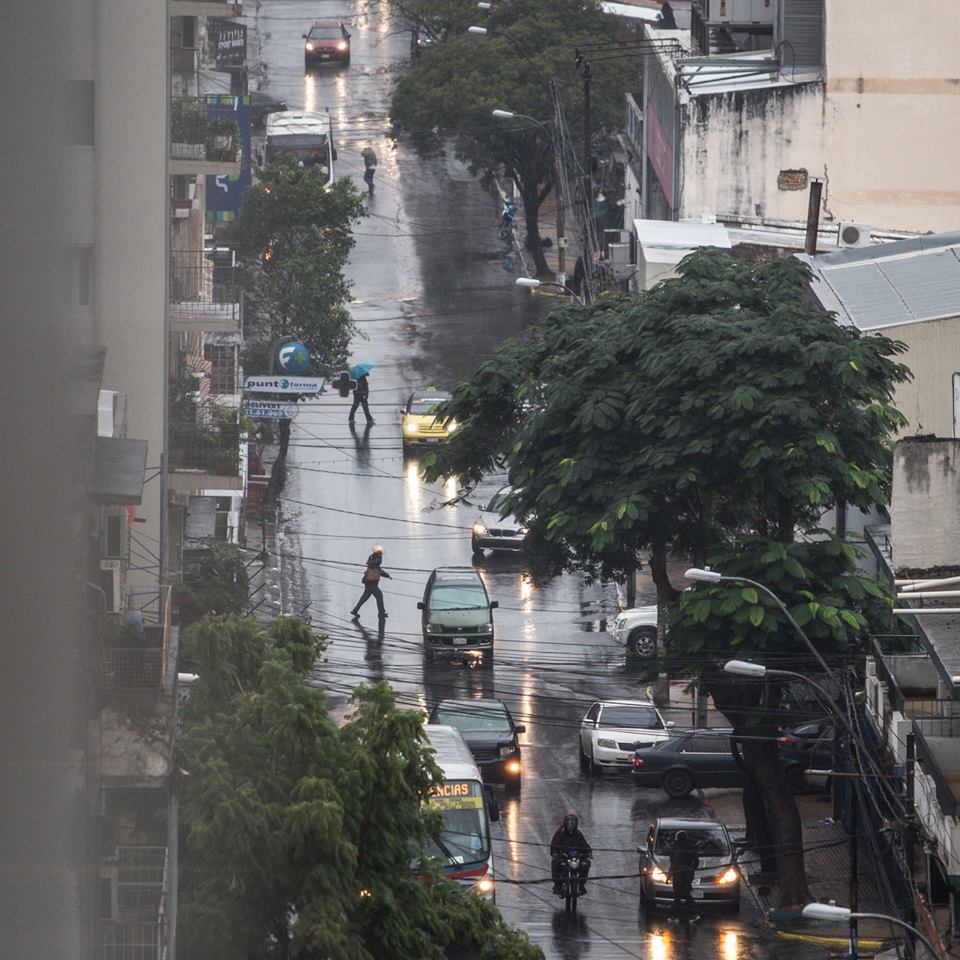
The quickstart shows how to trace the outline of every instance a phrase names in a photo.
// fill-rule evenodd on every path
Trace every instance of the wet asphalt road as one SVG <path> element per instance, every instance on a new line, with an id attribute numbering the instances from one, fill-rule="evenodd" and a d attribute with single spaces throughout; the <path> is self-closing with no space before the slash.
<path id="1" fill-rule="evenodd" d="M 362 185 L 361 147 L 371 143 L 381 158 L 368 217 L 359 227 L 349 270 L 355 301 L 351 311 L 366 338 L 354 341 L 352 361 L 372 361 L 371 400 L 376 425 L 351 429 L 346 422 L 349 401 L 328 394 L 306 407 L 294 422 L 281 537 L 284 611 L 304 614 L 332 642 L 317 675 L 340 705 L 358 683 L 387 679 L 398 689 L 402 704 L 426 708 L 442 697 L 500 696 L 525 726 L 523 796 L 505 802 L 502 823 L 494 825 L 498 904 L 506 919 L 527 931 L 549 958 L 685 960 L 756 958 L 799 960 L 824 956 L 822 949 L 775 940 L 761 925 L 748 893 L 740 917 L 706 915 L 689 928 L 639 915 L 636 877 L 636 843 L 653 817 L 683 812 L 706 817 L 698 801 L 677 804 L 658 791 L 638 791 L 625 775 L 592 779 L 581 773 L 576 755 L 579 721 L 595 698 L 643 696 L 643 683 L 625 675 L 623 652 L 603 628 L 616 613 L 614 588 L 564 577 L 539 590 L 526 583 L 515 558 L 489 555 L 478 563 L 492 598 L 501 604 L 496 614 L 497 656 L 492 671 L 467 664 L 423 664 L 417 601 L 434 566 L 471 563 L 469 530 L 476 506 L 441 507 L 456 488 L 426 485 L 419 479 L 417 457 L 403 455 L 398 409 L 414 387 L 445 386 L 469 374 L 505 338 L 522 334 L 541 307 L 513 284 L 519 265 L 512 250 L 496 238 L 497 203 L 455 159 L 424 162 L 387 136 L 390 77 L 409 56 L 409 34 L 397 31 L 374 4 L 270 0 L 246 4 L 250 59 L 262 63 L 261 87 L 295 107 L 331 111 L 338 143 L 337 173 Z M 596 851 L 590 892 L 572 921 L 541 881 L 549 875 L 548 841 L 564 812 L 574 810 Z M 352 65 L 304 75 L 301 35 L 316 18 L 345 20 L 352 34 Z M 372 600 L 356 625 L 348 612 L 359 596 L 362 565 L 374 541 L 386 545 L 384 566 L 394 578 L 383 583 L 389 617 L 381 635 Z M 677 725 L 690 722 L 686 704 L 677 704 Z M 476 502 L 503 482 L 492 477 Z"/>

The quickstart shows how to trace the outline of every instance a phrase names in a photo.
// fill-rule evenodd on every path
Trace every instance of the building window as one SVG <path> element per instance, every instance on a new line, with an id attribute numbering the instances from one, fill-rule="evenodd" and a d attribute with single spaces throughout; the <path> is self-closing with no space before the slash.
<path id="1" fill-rule="evenodd" d="M 210 376 L 211 392 L 215 394 L 236 394 L 237 372 L 237 366 L 236 347 L 232 345 L 226 346 L 214 344 L 204 344 L 204 359 L 210 363 Z"/>
<path id="2" fill-rule="evenodd" d="M 232 532 L 232 528 L 230 524 L 230 516 L 232 508 L 232 498 L 228 497 L 217 497 L 215 500 L 215 512 L 214 537 L 217 541 L 224 542 L 230 541 Z"/>

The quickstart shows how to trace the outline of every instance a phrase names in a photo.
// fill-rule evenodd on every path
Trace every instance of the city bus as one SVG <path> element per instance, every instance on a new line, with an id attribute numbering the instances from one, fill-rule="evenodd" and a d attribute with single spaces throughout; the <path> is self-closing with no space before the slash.
<path id="1" fill-rule="evenodd" d="M 268 114 L 265 119 L 265 138 L 261 153 L 261 163 L 269 164 L 285 154 L 294 157 L 305 167 L 320 166 L 327 184 L 332 184 L 335 175 L 334 166 L 337 155 L 334 142 L 331 117 L 327 114 L 288 110 Z"/>
<path id="2" fill-rule="evenodd" d="M 442 830 L 427 841 L 426 854 L 440 861 L 444 876 L 488 899 L 495 900 L 494 868 L 491 841 L 490 822 L 499 820 L 499 806 L 489 787 L 484 787 L 479 770 L 460 732 L 451 726 L 429 724 L 424 727 L 429 743 L 435 751 L 435 761 L 443 772 L 443 781 L 433 787 L 426 801 L 427 808 L 442 812 Z"/>

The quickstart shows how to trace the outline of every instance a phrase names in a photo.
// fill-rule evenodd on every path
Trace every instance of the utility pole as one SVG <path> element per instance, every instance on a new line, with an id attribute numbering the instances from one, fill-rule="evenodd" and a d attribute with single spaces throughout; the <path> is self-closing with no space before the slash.
<path id="1" fill-rule="evenodd" d="M 589 214 L 592 216 L 592 147 L 591 124 L 591 70 L 589 61 L 583 60 L 581 65 L 584 85 L 584 181 L 585 197 Z"/>
<path id="2" fill-rule="evenodd" d="M 858 960 L 858 921 L 856 917 L 858 910 L 858 878 L 859 866 L 858 859 L 859 803 L 859 782 L 855 779 L 850 779 L 850 815 L 849 819 L 850 841 L 850 852 L 849 903 L 851 912 L 849 920 L 849 954 L 850 960 Z M 852 742 L 848 749 L 853 750 Z"/>
<path id="3" fill-rule="evenodd" d="M 908 886 L 912 891 L 915 867 L 915 844 L 916 840 L 915 815 L 915 777 L 916 755 L 916 736 L 910 732 L 906 737 L 905 775 L 906 825 L 903 833 L 908 881 Z M 913 925 L 916 921 L 916 912 L 915 905 L 912 901 L 905 905 L 906 919 Z M 916 955 L 915 937 L 908 935 L 912 953 Z"/>
<path id="4" fill-rule="evenodd" d="M 811 178 L 804 252 L 808 255 L 815 255 L 817 242 L 823 181 L 819 178 Z"/>

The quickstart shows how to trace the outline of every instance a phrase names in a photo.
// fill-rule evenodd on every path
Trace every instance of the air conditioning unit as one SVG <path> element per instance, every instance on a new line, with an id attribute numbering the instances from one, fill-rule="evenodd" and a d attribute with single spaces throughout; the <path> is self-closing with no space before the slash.
<path id="1" fill-rule="evenodd" d="M 838 241 L 840 246 L 845 247 L 860 247 L 868 245 L 871 241 L 872 235 L 870 226 L 865 224 L 849 222 L 840 222 L 838 229 Z"/>
<path id="2" fill-rule="evenodd" d="M 100 586 L 103 591 L 106 612 L 117 613 L 121 612 L 122 606 L 122 561 L 114 559 L 101 559 L 100 564 Z"/>
<path id="3" fill-rule="evenodd" d="M 627 243 L 610 243 L 609 248 L 609 260 L 612 274 L 615 280 L 620 282 L 629 280 L 636 271 L 636 265 L 631 262 L 631 245 Z"/>
<path id="4" fill-rule="evenodd" d="M 721 23 L 751 25 L 760 24 L 773 25 L 776 8 L 773 0 L 709 0 L 709 19 L 711 23 Z"/>

